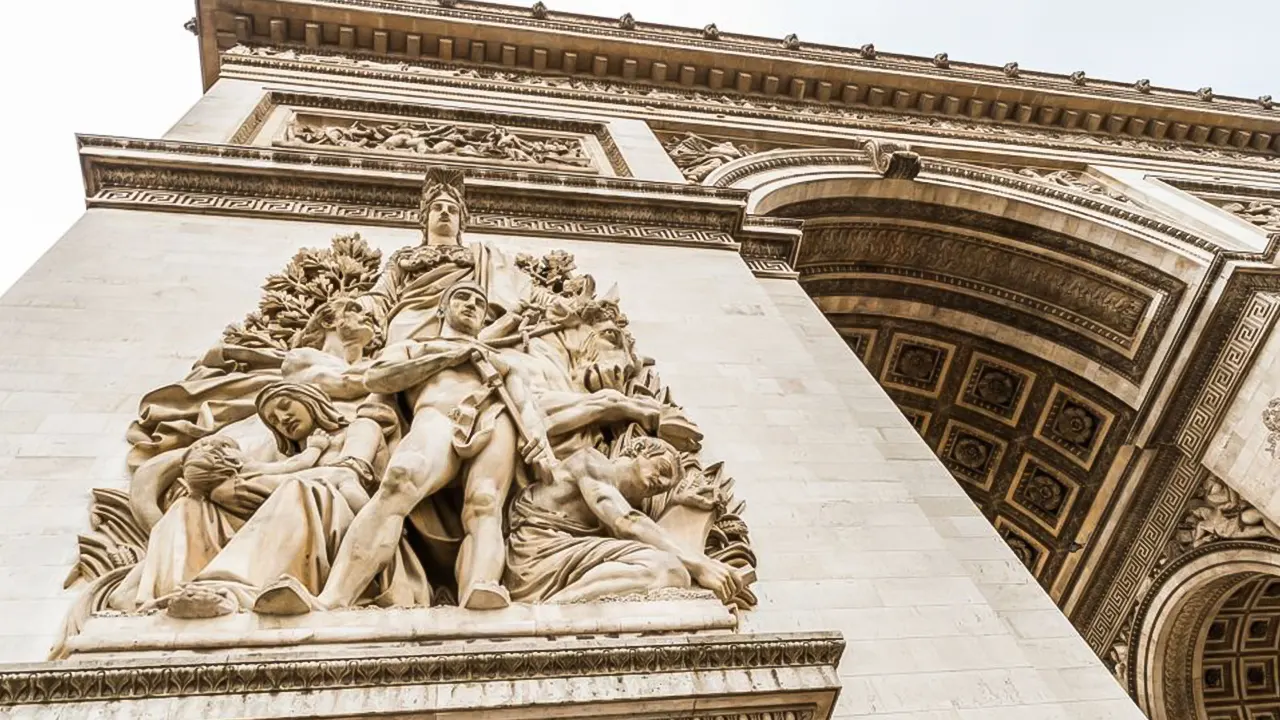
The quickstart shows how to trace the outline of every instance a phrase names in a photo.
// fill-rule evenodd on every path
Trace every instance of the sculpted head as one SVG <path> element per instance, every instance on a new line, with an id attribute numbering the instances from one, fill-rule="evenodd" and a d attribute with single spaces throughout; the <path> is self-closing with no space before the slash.
<path id="1" fill-rule="evenodd" d="M 579 382 L 587 391 L 594 392 L 604 389 L 612 389 L 625 392 L 630 381 L 637 376 L 641 368 L 641 361 L 634 348 L 634 340 L 626 328 L 627 320 L 620 310 L 613 290 L 602 299 L 584 298 L 576 302 L 575 314 L 582 323 L 579 332 L 586 332 L 577 351 L 579 356 L 575 364 L 581 374 Z"/>
<path id="2" fill-rule="evenodd" d="M 209 491 L 226 481 L 237 477 L 243 466 L 243 457 L 238 443 L 233 439 L 214 435 L 198 439 L 182 455 L 182 476 L 187 486 L 194 495 L 201 497 L 207 496 Z"/>
<path id="3" fill-rule="evenodd" d="M 637 470 L 637 485 L 630 488 L 633 500 L 660 494 L 676 486 L 681 480 L 682 470 L 679 452 L 667 442 L 656 438 L 642 437 L 632 442 L 622 453 L 624 457 L 635 458 Z"/>
<path id="4" fill-rule="evenodd" d="M 334 337 L 345 347 L 355 347 L 363 350 L 372 344 L 377 333 L 372 316 L 354 298 L 340 297 L 329 301 L 318 309 L 301 332 L 294 343 L 294 347 L 306 347 L 322 349 L 330 335 Z"/>
<path id="5" fill-rule="evenodd" d="M 257 413 L 276 439 L 278 450 L 285 455 L 293 455 L 300 451 L 307 438 L 317 430 L 334 432 L 346 426 L 348 422 L 325 392 L 316 386 L 298 383 L 278 382 L 265 387 L 256 398 Z"/>
<path id="6" fill-rule="evenodd" d="M 443 295 L 437 312 L 442 316 L 443 322 L 454 330 L 468 336 L 476 337 L 484 326 L 488 309 L 487 294 L 481 285 L 470 282 L 461 282 L 450 287 Z"/>
<path id="7" fill-rule="evenodd" d="M 423 233 L 423 242 L 429 244 L 459 244 L 461 240 L 461 232 L 466 220 L 466 209 L 463 191 L 463 173 L 459 170 L 440 167 L 430 167 L 420 200 L 419 209 Z"/>

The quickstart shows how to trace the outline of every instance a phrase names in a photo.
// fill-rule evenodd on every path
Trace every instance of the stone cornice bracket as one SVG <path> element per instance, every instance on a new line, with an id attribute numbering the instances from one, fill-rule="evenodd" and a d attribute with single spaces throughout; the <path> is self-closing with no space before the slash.
<path id="1" fill-rule="evenodd" d="M 472 707 L 438 707 L 442 713 L 502 702 L 504 712 L 515 711 L 511 687 L 522 682 L 536 682 L 548 692 L 515 693 L 536 707 L 540 698 L 555 697 L 562 707 L 598 701 L 573 690 L 582 678 L 598 677 L 619 691 L 610 697 L 610 707 L 668 700 L 688 702 L 690 698 L 666 698 L 659 685 L 687 695 L 691 686 L 698 708 L 718 707 L 727 716 L 746 708 L 797 711 L 800 717 L 829 718 L 840 685 L 836 671 L 846 645 L 838 632 L 813 632 L 771 635 L 738 634 L 628 638 L 536 639 L 500 642 L 445 643 L 413 648 L 339 649 L 258 653 L 75 660 L 4 666 L 0 669 L 0 709 L 17 706 L 19 716 L 40 718 L 57 716 L 58 704 L 86 702 L 142 703 L 159 699 L 222 696 L 226 703 L 243 702 L 242 695 L 423 687 L 464 683 L 480 691 L 440 700 L 443 704 L 465 702 Z M 626 676 L 687 678 L 657 685 L 641 697 L 627 692 Z M 714 675 L 714 682 L 698 680 L 704 674 Z M 281 712 L 291 712 L 291 704 L 283 703 Z"/>
<path id="2" fill-rule="evenodd" d="M 921 159 L 918 153 L 912 151 L 910 146 L 904 143 L 890 142 L 870 139 L 865 141 L 865 149 L 870 154 L 872 166 L 884 179 L 891 179 L 914 180 L 919 173 L 922 167 Z"/>

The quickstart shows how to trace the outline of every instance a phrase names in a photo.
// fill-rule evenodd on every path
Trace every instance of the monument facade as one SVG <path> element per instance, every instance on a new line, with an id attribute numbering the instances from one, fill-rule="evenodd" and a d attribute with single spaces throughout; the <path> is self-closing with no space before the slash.
<path id="1" fill-rule="evenodd" d="M 561 13 L 552 9 L 437 0 L 199 0 L 194 23 L 207 93 L 162 139 L 80 136 L 86 215 L 0 300 L 0 534 L 0 713 L 18 717 L 787 718 L 1280 718 L 1280 379 L 1280 265 L 1280 113 L 1269 98 L 1247 99 L 954 61 L 747 36 Z"/>

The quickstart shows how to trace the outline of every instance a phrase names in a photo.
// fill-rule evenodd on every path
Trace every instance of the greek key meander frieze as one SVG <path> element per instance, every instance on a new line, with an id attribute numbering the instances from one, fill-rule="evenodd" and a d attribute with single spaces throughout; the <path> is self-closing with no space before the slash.
<path id="1" fill-rule="evenodd" d="M 322 67 L 328 73 L 372 78 L 403 79 L 455 87 L 504 87 L 530 94 L 579 98 L 602 94 L 610 95 L 610 102 L 636 105 L 656 109 L 691 105 L 712 108 L 715 113 L 731 113 L 739 116 L 784 119 L 800 116 L 809 122 L 866 128 L 892 127 L 943 137 L 1006 141 L 1026 146 L 1070 148 L 1165 160 L 1170 153 L 1185 161 L 1246 167 L 1280 165 L 1280 157 L 1216 148 L 1080 132 L 1043 130 L 883 112 L 777 98 L 748 98 L 692 90 L 687 91 L 610 81 L 528 74 L 517 71 L 454 67 L 446 64 L 421 62 L 386 62 L 355 54 L 351 56 L 260 47 L 238 46 L 225 52 L 224 74 L 236 66 L 293 68 Z"/>
<path id="2" fill-rule="evenodd" d="M 219 211 L 231 214 L 255 216 L 301 216 L 319 221 L 359 222 L 363 224 L 409 227 L 419 223 L 418 211 L 410 209 L 377 208 L 366 205 L 262 198 L 137 189 L 102 189 L 89 199 L 90 206 L 106 207 L 145 206 L 182 212 Z M 724 232 L 663 227 L 629 225 L 618 223 L 578 221 L 478 213 L 470 217 L 468 227 L 476 231 L 557 237 L 582 237 L 656 242 L 666 244 L 722 246 L 728 248 L 736 246 L 733 237 Z"/>
<path id="3" fill-rule="evenodd" d="M 1233 304 L 1240 309 L 1235 325 L 1224 329 L 1219 351 L 1198 376 L 1202 379 L 1193 392 L 1183 391 L 1169 411 L 1171 417 L 1185 417 L 1176 434 L 1178 455 L 1151 507 L 1128 521 L 1132 538 L 1120 568 L 1106 587 L 1099 606 L 1084 617 L 1086 641 L 1100 654 L 1109 647 L 1136 599 L 1141 597 L 1160 561 L 1168 562 L 1171 545 L 1174 550 L 1225 537 L 1259 536 L 1272 530 L 1252 515 L 1235 494 L 1210 477 L 1198 460 L 1257 353 L 1280 314 L 1280 301 L 1272 292 L 1251 292 L 1247 290 L 1224 303 L 1223 312 L 1231 313 Z"/>
<path id="4" fill-rule="evenodd" d="M 422 243 L 399 249 L 386 261 L 358 235 L 335 237 L 328 249 L 302 249 L 282 271 L 267 278 L 260 307 L 226 332 L 185 379 L 143 396 L 137 420 L 128 428 L 130 491 L 94 493 L 92 534 L 82 537 L 76 577 L 87 582 L 52 656 L 111 645 L 110 640 L 82 643 L 78 635 L 111 631 L 101 613 L 147 616 L 159 610 L 180 624 L 176 640 L 128 626 L 137 646 L 206 647 L 199 621 L 225 617 L 293 617 L 358 608 L 457 608 L 480 613 L 546 604 L 571 605 L 616 598 L 632 602 L 718 599 L 719 615 L 754 606 L 755 557 L 726 466 L 700 460 L 702 434 L 635 346 L 615 289 L 601 294 L 567 252 L 509 257 L 491 244 L 461 242 L 468 211 L 461 171 L 432 167 L 418 199 Z M 689 630 L 720 628 L 721 622 L 686 604 Z M 660 630 L 639 611 L 619 631 Z M 332 565 L 307 562 L 315 556 L 334 558 Z"/>

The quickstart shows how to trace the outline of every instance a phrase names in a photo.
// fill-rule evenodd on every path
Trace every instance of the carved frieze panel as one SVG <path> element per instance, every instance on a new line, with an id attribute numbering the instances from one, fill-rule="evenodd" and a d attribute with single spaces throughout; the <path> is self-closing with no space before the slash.
<path id="1" fill-rule="evenodd" d="M 353 97 L 332 96 L 295 91 L 270 90 L 230 140 L 235 144 L 290 146 L 396 157 L 415 157 L 437 163 L 523 167 L 562 172 L 631 176 L 631 172 L 606 123 Z"/>
<path id="2" fill-rule="evenodd" d="M 390 118 L 357 117 L 312 113 L 293 113 L 276 141 L 280 145 L 318 149 L 418 156 L 435 161 L 474 162 L 506 166 L 532 166 L 564 172 L 598 172 L 598 164 L 582 136 L 512 129 L 498 124 L 483 125 Z"/>
<path id="3" fill-rule="evenodd" d="M 731 162 L 772 148 L 756 142 L 742 142 L 729 139 L 710 139 L 690 132 L 680 134 L 671 134 L 666 137 L 659 136 L 669 156 L 690 183 L 700 183 L 714 171 Z"/>
<path id="4" fill-rule="evenodd" d="M 1263 183 L 1252 184 L 1236 183 L 1221 179 L 1210 181 L 1161 177 L 1161 181 L 1171 185 L 1255 227 L 1260 231 L 1267 234 L 1280 233 L 1280 185 Z"/>
<path id="5" fill-rule="evenodd" d="M 1214 203 L 1224 210 L 1268 232 L 1280 232 L 1280 200 L 1238 199 L 1240 200 L 1225 200 Z"/>
<path id="6" fill-rule="evenodd" d="M 1111 188 L 1099 180 L 1082 171 L 1076 170 L 1038 168 L 1021 166 L 1014 167 L 1000 166 L 993 166 L 993 168 L 1035 180 L 1044 184 L 1067 189 L 1084 194 L 1103 197 L 1121 204 L 1133 205 L 1133 201 L 1122 193 Z"/>

